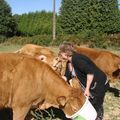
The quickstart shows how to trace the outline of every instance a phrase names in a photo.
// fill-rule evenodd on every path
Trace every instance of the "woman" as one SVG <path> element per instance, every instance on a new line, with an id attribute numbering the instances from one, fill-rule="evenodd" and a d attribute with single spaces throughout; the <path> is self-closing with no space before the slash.
<path id="1" fill-rule="evenodd" d="M 82 54 L 75 52 L 73 45 L 70 43 L 64 42 L 59 48 L 59 54 L 63 59 L 68 60 L 66 68 L 65 76 L 66 76 L 68 83 L 73 76 L 77 76 L 77 77 L 79 80 L 84 89 L 84 95 L 88 97 L 89 97 L 89 99 L 96 110 L 98 115 L 96 119 L 97 120 L 102 120 L 103 116 L 103 105 L 105 93 L 106 92 L 109 85 L 107 78 L 104 72 L 99 69 L 89 58 Z"/>

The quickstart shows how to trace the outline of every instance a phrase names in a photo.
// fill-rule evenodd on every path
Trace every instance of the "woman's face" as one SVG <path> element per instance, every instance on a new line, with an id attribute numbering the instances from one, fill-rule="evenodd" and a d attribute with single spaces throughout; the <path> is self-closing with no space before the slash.
<path id="1" fill-rule="evenodd" d="M 67 60 L 69 60 L 69 58 L 67 54 L 63 52 L 59 55 L 61 55 L 62 59 Z"/>

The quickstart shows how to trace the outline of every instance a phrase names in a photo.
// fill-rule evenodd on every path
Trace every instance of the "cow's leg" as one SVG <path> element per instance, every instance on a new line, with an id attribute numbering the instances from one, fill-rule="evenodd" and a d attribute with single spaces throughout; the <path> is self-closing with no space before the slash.
<path id="1" fill-rule="evenodd" d="M 13 108 L 13 120 L 24 120 L 26 115 L 27 115 L 28 112 L 30 108 L 30 106 L 23 106 L 25 107 L 21 107 Z"/>

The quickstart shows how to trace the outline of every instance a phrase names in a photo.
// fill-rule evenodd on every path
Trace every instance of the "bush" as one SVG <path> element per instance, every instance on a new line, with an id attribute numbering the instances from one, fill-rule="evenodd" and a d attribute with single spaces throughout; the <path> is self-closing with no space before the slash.
<path id="1" fill-rule="evenodd" d="M 6 38 L 5 36 L 1 35 L 0 36 L 0 43 L 1 43 L 5 42 Z"/>
<path id="2" fill-rule="evenodd" d="M 6 40 L 5 39 L 4 36 L 1 36 L 1 42 L 4 42 L 5 41 L 5 44 L 17 44 L 21 45 L 31 43 L 31 44 L 35 44 L 45 46 L 58 46 L 64 41 L 68 41 L 78 45 L 85 44 L 89 45 L 90 47 L 94 47 L 105 48 L 113 46 L 118 47 L 120 46 L 120 34 L 116 34 L 110 35 L 104 34 L 101 32 L 87 30 L 82 32 L 77 35 L 60 35 L 56 36 L 56 40 L 52 40 L 52 36 L 50 35 L 39 35 L 28 37 L 30 36 L 26 37 L 17 37 L 17 36 L 10 38 Z"/>
<path id="3" fill-rule="evenodd" d="M 114 46 L 119 48 L 120 46 L 120 34 L 110 34 L 112 35 L 108 35 L 107 38 L 107 43 L 109 47 L 113 46 L 112 47 Z"/>
<path id="4" fill-rule="evenodd" d="M 85 43 L 89 44 L 90 47 L 95 47 L 106 48 L 107 47 L 106 34 L 102 33 L 103 32 L 99 32 L 96 30 L 85 30 L 81 32 L 78 34 L 78 35 L 81 40 L 82 43 L 83 41 L 83 44 L 87 44 Z"/>
<path id="5" fill-rule="evenodd" d="M 89 41 L 91 47 L 96 47 L 103 48 L 107 48 L 106 34 L 105 36 L 105 34 L 101 32 L 93 31 L 93 35 L 92 33 L 93 37 L 92 35 Z"/>
<path id="6" fill-rule="evenodd" d="M 52 39 L 53 38 L 49 35 L 36 35 L 38 36 L 26 37 L 17 37 L 17 36 L 10 38 L 6 41 L 6 44 L 10 44 L 8 43 L 15 44 L 19 44 L 20 45 L 26 44 L 30 43 L 28 44 L 32 43 L 30 44 L 36 44 L 40 45 L 47 46 L 49 45 Z"/>

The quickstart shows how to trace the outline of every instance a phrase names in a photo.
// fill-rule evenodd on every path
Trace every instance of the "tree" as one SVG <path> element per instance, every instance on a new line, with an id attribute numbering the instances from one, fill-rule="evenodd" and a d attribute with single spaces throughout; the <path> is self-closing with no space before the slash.
<path id="1" fill-rule="evenodd" d="M 5 0 L 0 0 L 0 35 L 5 36 L 7 37 L 12 36 L 16 33 L 17 27 L 16 22 L 13 17 L 11 12 L 11 8 L 10 7 Z"/>
<path id="2" fill-rule="evenodd" d="M 62 0 L 62 4 L 61 4 L 59 20 L 61 28 L 64 32 L 65 33 L 70 34 L 74 34 L 82 32 L 80 31 L 89 30 L 101 32 L 108 33 L 115 33 L 120 31 L 120 15 L 118 7 L 118 1 L 116 0 Z"/>
<path id="3" fill-rule="evenodd" d="M 53 15 L 52 12 L 40 11 L 42 12 L 37 11 L 36 12 L 32 13 L 34 12 L 27 13 L 29 14 L 16 15 L 14 16 L 18 24 L 18 27 L 19 35 L 31 36 L 36 35 L 41 35 L 39 34 L 44 35 L 42 34 L 47 35 L 45 34 L 49 35 L 52 35 L 52 19 Z"/>

